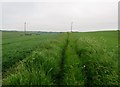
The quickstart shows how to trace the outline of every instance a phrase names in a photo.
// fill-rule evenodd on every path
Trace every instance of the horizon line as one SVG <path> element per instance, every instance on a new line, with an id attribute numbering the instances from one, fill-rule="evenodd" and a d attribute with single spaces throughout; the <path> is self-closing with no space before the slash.
<path id="1" fill-rule="evenodd" d="M 120 29 L 108 29 L 110 30 L 106 29 L 104 30 L 95 30 L 85 31 L 81 31 L 73 30 L 72 32 L 96 32 L 99 31 L 97 32 L 102 31 L 118 31 Z M 72 31 L 40 31 L 36 30 L 34 31 L 32 30 L 29 30 L 25 32 L 70 32 Z M 11 32 L 24 32 L 26 31 L 18 30 L 1 30 L 0 28 L 0 31 L 4 32 L 2 31 L 4 31 L 8 32 L 6 31 Z"/>

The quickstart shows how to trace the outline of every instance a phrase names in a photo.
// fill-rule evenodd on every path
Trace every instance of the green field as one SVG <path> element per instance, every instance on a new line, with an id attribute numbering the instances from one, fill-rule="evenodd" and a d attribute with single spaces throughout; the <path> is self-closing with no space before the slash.
<path id="1" fill-rule="evenodd" d="M 118 68 L 118 31 L 101 31 L 99 32 L 82 32 L 56 33 L 43 33 L 37 34 L 33 33 L 32 35 L 26 35 L 25 36 L 23 32 L 3 32 L 2 40 L 3 54 L 2 65 L 3 77 L 2 84 L 5 85 L 78 85 L 86 87 L 90 86 L 91 87 L 97 87 L 114 86 L 118 85 L 119 81 L 118 80 L 118 73 L 119 75 Z"/>

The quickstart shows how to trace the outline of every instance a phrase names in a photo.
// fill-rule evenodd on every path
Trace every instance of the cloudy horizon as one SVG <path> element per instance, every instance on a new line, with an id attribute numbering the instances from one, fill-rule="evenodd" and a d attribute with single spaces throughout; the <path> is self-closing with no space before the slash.
<path id="1" fill-rule="evenodd" d="M 108 1 L 104 2 L 104 0 L 97 0 L 100 2 L 93 0 L 93 2 L 83 2 L 83 0 L 81 0 L 81 2 L 40 2 L 8 2 L 2 3 L 2 30 L 10 30 L 23 31 L 24 29 L 24 22 L 27 22 L 27 30 L 30 31 L 48 31 L 61 32 L 70 31 L 71 26 L 71 22 L 73 22 L 73 31 L 85 31 L 112 30 L 117 30 L 118 28 L 118 2 L 113 0 Z"/>

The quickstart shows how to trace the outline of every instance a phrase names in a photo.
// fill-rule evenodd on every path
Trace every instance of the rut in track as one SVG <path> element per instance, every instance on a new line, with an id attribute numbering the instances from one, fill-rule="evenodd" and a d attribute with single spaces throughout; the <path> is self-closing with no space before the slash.
<path id="1" fill-rule="evenodd" d="M 68 46 L 69 42 L 69 33 L 67 33 L 67 36 L 66 41 L 64 47 L 62 51 L 62 54 L 60 66 L 60 71 L 57 75 L 55 79 L 57 81 L 55 83 L 58 85 L 64 85 L 63 78 L 64 80 L 64 66 L 65 56 L 66 50 Z"/>

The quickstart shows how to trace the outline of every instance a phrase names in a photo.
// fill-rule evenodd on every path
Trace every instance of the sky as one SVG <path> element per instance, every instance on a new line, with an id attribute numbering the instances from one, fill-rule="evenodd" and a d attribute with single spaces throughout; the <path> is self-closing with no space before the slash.
<path id="1" fill-rule="evenodd" d="M 54 1 L 56 0 L 51 1 L 45 0 L 47 1 L 33 2 L 2 2 L 2 5 L 0 3 L 0 8 L 2 7 L 2 11 L 0 10 L 0 14 L 2 14 L 2 30 L 12 30 L 23 31 L 24 29 L 24 22 L 28 23 L 27 24 L 27 31 L 46 31 L 63 32 L 70 31 L 71 27 L 71 22 L 73 22 L 73 31 L 78 31 L 82 32 L 87 31 L 109 30 L 117 30 L 118 28 L 118 0 L 68 0 L 65 1 L 61 0 Z"/>

